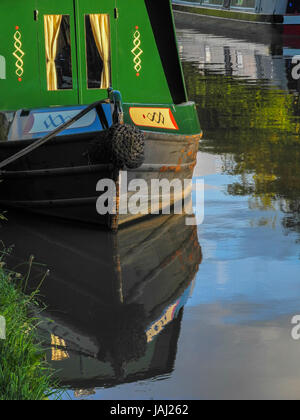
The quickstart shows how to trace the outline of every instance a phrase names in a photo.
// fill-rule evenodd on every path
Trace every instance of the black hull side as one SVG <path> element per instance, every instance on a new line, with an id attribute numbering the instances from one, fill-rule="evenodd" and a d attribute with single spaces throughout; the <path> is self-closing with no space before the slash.
<path id="1" fill-rule="evenodd" d="M 126 223 L 141 217 L 141 215 L 122 215 L 119 219 L 118 215 L 99 215 L 96 210 L 96 202 L 101 193 L 96 191 L 96 184 L 102 179 L 111 179 L 117 182 L 119 177 L 119 171 L 112 166 L 107 156 L 103 156 L 103 161 L 96 164 L 90 164 L 88 152 L 89 146 L 96 137 L 90 134 L 55 139 L 37 149 L 28 156 L 10 165 L 0 175 L 2 181 L 0 185 L 0 204 L 2 208 L 15 207 L 61 218 L 97 224 L 112 228 L 119 224 Z M 150 133 L 146 133 L 145 162 L 140 168 L 128 171 L 128 183 L 133 179 L 145 179 L 149 187 L 153 178 L 164 178 L 171 180 L 175 178 L 184 179 L 191 179 L 196 161 L 196 156 L 198 148 L 199 136 L 187 136 Z M 29 145 L 32 141 L 8 141 L 0 144 L 0 155 L 3 160 Z M 184 197 L 175 198 L 176 200 Z"/>

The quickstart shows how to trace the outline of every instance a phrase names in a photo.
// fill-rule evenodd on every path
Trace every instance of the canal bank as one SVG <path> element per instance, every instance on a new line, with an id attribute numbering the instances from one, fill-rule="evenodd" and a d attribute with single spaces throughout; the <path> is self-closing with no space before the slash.
<path id="1" fill-rule="evenodd" d="M 38 322 L 40 321 L 40 309 L 36 300 L 37 292 L 27 296 L 22 289 L 25 280 L 21 275 L 7 269 L 1 260 L 0 271 L 0 305 L 1 325 L 0 354 L 0 400 L 44 400 L 50 398 L 59 398 L 61 393 L 54 392 L 53 387 L 58 384 L 53 378 L 53 372 L 45 360 L 45 353 L 40 344 L 40 336 L 37 329 Z"/>

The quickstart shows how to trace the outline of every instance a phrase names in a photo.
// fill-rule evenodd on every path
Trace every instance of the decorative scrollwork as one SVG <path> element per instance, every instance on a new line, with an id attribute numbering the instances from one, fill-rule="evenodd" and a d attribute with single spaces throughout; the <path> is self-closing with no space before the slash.
<path id="1" fill-rule="evenodd" d="M 24 63 L 22 59 L 23 58 L 25 54 L 22 50 L 21 33 L 17 30 L 14 35 L 15 44 L 14 42 L 14 44 L 15 50 L 13 54 L 13 55 L 16 59 L 17 60 L 15 66 L 16 64 L 16 74 L 19 78 L 23 76 L 24 72 L 23 65 L 24 67 Z"/>
<path id="2" fill-rule="evenodd" d="M 134 38 L 133 41 L 134 47 L 131 51 L 131 52 L 134 56 L 133 63 L 134 61 L 134 68 L 137 73 L 139 73 L 140 72 L 142 68 L 142 64 L 141 55 L 143 54 L 143 50 L 140 48 L 141 44 L 141 40 L 140 38 L 141 34 L 140 34 L 139 30 L 136 30 L 134 34 Z"/>
<path id="3" fill-rule="evenodd" d="M 165 118 L 162 112 L 157 113 L 157 112 L 150 113 L 150 111 L 147 115 L 147 117 L 151 122 L 155 122 L 156 124 L 160 124 L 164 125 L 165 123 Z"/>

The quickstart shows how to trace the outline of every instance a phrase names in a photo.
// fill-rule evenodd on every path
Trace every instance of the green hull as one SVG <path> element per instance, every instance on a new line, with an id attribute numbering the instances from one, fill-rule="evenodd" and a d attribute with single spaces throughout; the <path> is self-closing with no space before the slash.
<path id="1" fill-rule="evenodd" d="M 157 2 L 149 0 L 133 0 L 129 2 L 117 0 L 103 0 L 100 6 L 98 0 L 52 0 L 50 5 L 44 0 L 15 0 L 13 9 L 9 0 L 2 0 L 0 7 L 0 86 L 1 92 L 0 111 L 11 111 L 46 107 L 84 105 L 100 100 L 109 98 L 109 90 L 113 89 L 121 92 L 124 105 L 125 121 L 140 126 L 146 131 L 171 132 L 178 134 L 200 134 L 200 128 L 194 105 L 188 102 L 183 75 L 177 48 L 171 4 L 169 0 L 161 0 Z M 97 40 L 91 18 L 97 16 L 106 16 L 107 29 L 106 38 L 100 35 Z M 145 121 L 148 115 L 155 121 L 148 125 L 139 118 L 132 119 L 129 109 L 137 106 L 146 108 Z M 174 123 L 163 124 L 159 121 L 168 118 L 168 114 Z M 92 73 L 99 63 L 99 74 Z M 61 23 L 55 23 L 55 17 L 61 17 Z M 101 74 L 101 84 L 97 86 L 97 79 Z M 101 49 L 98 44 L 102 42 L 106 46 Z M 56 39 L 52 33 L 58 28 Z M 105 84 L 103 78 L 107 79 Z"/>

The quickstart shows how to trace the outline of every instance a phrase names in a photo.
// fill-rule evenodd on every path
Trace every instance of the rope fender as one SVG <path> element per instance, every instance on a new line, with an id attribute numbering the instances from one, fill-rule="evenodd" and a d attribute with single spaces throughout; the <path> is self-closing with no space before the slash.
<path id="1" fill-rule="evenodd" d="M 142 165 L 144 161 L 145 139 L 144 133 L 136 127 L 128 124 L 123 124 L 115 123 L 105 133 L 103 138 L 103 131 L 97 140 L 92 143 L 87 153 L 91 163 L 96 164 L 102 162 L 105 157 L 111 161 L 115 168 L 122 170 L 127 169 L 136 169 Z"/>

